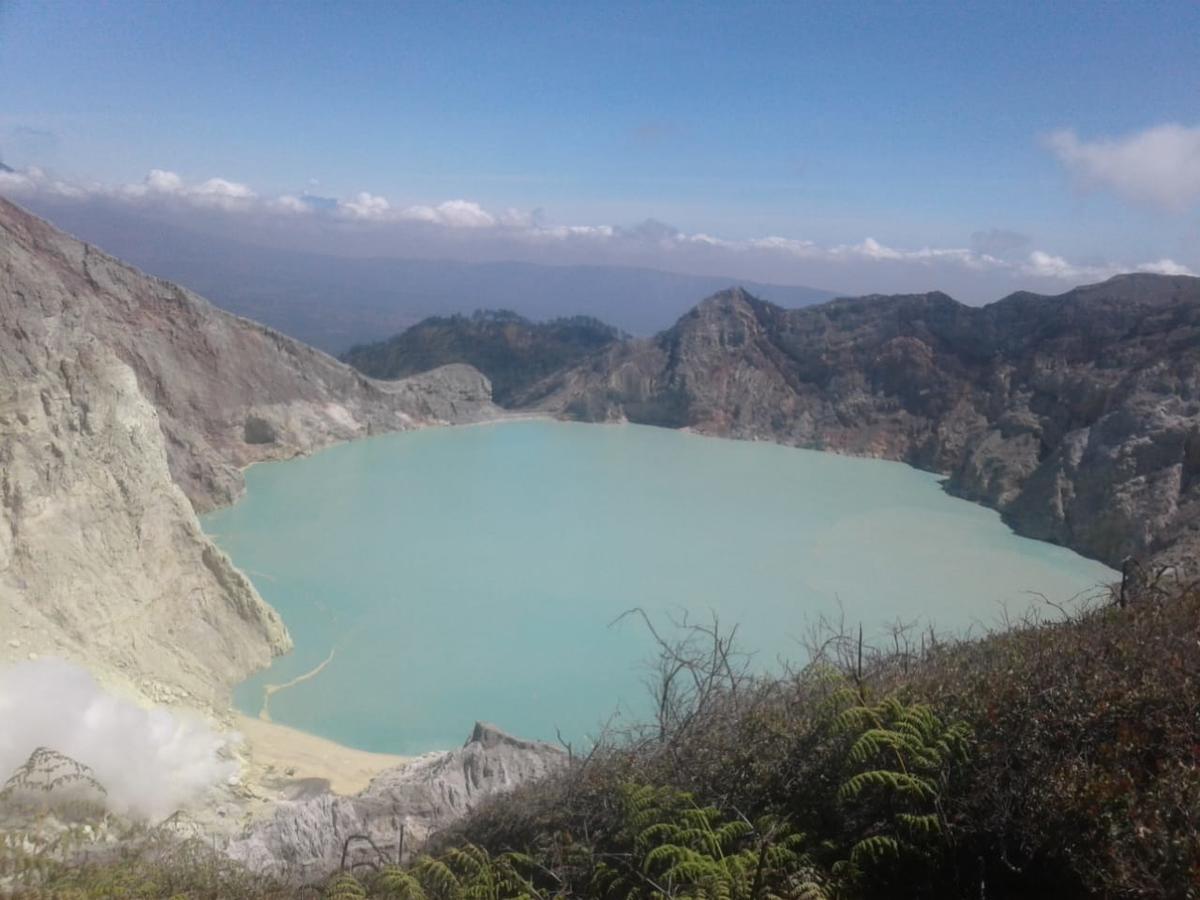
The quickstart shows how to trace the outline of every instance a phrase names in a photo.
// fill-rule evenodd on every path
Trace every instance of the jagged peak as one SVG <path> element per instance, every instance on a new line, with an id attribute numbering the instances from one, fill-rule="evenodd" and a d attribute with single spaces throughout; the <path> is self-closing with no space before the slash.
<path id="1" fill-rule="evenodd" d="M 747 304 L 764 302 L 753 296 L 741 286 L 733 286 L 714 293 L 697 304 L 696 309 L 721 306 L 731 304 Z"/>
<path id="2" fill-rule="evenodd" d="M 522 749 L 544 748 L 555 749 L 550 745 L 539 742 L 523 740 L 512 735 L 492 723 L 476 721 L 471 735 L 463 747 L 468 747 L 473 744 L 477 744 L 486 749 L 504 745 Z"/>
<path id="3" fill-rule="evenodd" d="M 519 746 L 527 744 L 492 723 L 481 721 L 476 721 L 471 735 L 464 746 L 475 743 L 488 747 L 504 744 Z"/>
<path id="4" fill-rule="evenodd" d="M 740 286 L 732 286 L 707 297 L 682 316 L 673 327 L 678 328 L 689 321 L 717 316 L 723 316 L 732 312 L 745 312 L 755 316 L 763 310 L 780 308 L 751 294 Z"/>

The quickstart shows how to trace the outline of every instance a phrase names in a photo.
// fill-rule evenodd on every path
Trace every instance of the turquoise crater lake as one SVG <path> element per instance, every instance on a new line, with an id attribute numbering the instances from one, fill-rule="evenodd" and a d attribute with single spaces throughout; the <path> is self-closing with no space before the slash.
<path id="1" fill-rule="evenodd" d="M 295 650 L 237 688 L 234 702 L 251 715 L 262 707 L 266 685 L 282 685 L 329 661 L 318 673 L 270 696 L 272 719 L 365 750 L 412 753 L 458 745 L 478 718 L 528 738 L 581 740 L 620 705 L 624 717 L 643 709 L 642 662 L 652 650 L 644 629 L 632 620 L 610 625 L 624 610 L 640 606 L 661 620 L 671 610 L 717 611 L 725 624 L 739 623 L 741 642 L 764 667 L 781 658 L 804 661 L 799 640 L 817 616 L 839 617 L 878 632 L 896 620 L 932 622 L 943 632 L 990 626 L 1037 603 L 1030 591 L 1062 603 L 1115 577 L 1110 569 L 1057 546 L 1016 537 L 991 510 L 945 495 L 936 476 L 897 464 L 643 427 L 523 421 L 393 434 L 333 447 L 305 459 L 254 466 L 247 473 L 247 496 L 235 505 L 204 517 L 204 526 L 283 616 L 295 640 Z"/>

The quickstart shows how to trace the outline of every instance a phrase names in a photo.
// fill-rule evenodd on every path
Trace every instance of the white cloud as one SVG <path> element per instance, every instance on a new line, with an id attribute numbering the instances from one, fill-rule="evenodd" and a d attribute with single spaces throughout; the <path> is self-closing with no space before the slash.
<path id="1" fill-rule="evenodd" d="M 249 200 L 255 198 L 255 193 L 245 185 L 220 178 L 211 178 L 190 190 L 195 196 L 242 200 Z"/>
<path id="2" fill-rule="evenodd" d="M 18 196 L 40 193 L 58 197 L 76 199 L 86 199 L 90 192 L 87 188 L 50 177 L 42 170 L 34 166 L 22 171 L 0 172 L 0 191 Z"/>
<path id="3" fill-rule="evenodd" d="M 603 225 L 599 226 L 579 225 L 560 225 L 548 226 L 535 224 L 529 230 L 522 233 L 533 239 L 543 241 L 548 240 L 593 239 L 606 241 L 615 237 L 617 231 L 611 226 Z"/>
<path id="4" fill-rule="evenodd" d="M 524 212 L 511 207 L 505 209 L 497 218 L 497 223 L 505 228 L 530 229 L 537 225 L 537 216 L 534 211 Z"/>
<path id="5" fill-rule="evenodd" d="M 520 226 L 515 211 L 507 211 L 501 219 L 494 216 L 477 203 L 461 199 L 451 200 L 435 205 L 413 205 L 400 209 L 396 208 L 384 197 L 363 191 L 348 200 L 340 201 L 337 205 L 337 211 L 344 217 L 363 221 L 392 222 L 401 221 L 420 222 L 453 229 L 460 228 L 476 229 L 496 227 L 502 220 L 507 224 Z"/>
<path id="6" fill-rule="evenodd" d="M 865 277 L 882 287 L 901 282 L 934 286 L 950 282 L 971 284 L 985 277 L 997 285 L 1027 278 L 1065 282 L 1099 281 L 1118 273 L 1134 271 L 1191 275 L 1189 267 L 1166 258 L 1130 264 L 1112 262 L 1080 264 L 1040 248 L 1023 255 L 1028 238 L 1012 232 L 978 232 L 971 236 L 972 247 L 895 247 L 869 236 L 857 243 L 823 245 L 807 239 L 774 235 L 737 239 L 725 238 L 702 232 L 688 233 L 659 221 L 647 220 L 631 226 L 545 223 L 544 212 L 508 209 L 493 213 L 477 202 L 459 198 L 433 204 L 393 205 L 386 197 L 364 191 L 342 200 L 303 193 L 262 196 L 245 184 L 217 176 L 196 183 L 166 169 L 154 169 L 138 184 L 111 186 L 69 183 L 32 168 L 17 172 L 0 172 L 0 192 L 16 196 L 40 195 L 71 200 L 103 199 L 173 211 L 196 209 L 210 215 L 253 216 L 258 226 L 305 220 L 316 229 L 335 219 L 361 223 L 354 240 L 375 240 L 375 246 L 445 247 L 442 236 L 454 235 L 454 246 L 494 258 L 569 258 L 573 260 L 665 265 L 686 269 L 765 272 L 784 271 L 816 272 L 817 283 L 838 284 Z M 1059 143 L 1075 152 L 1086 145 L 1060 137 Z"/>
<path id="7" fill-rule="evenodd" d="M 878 260 L 899 260 L 904 258 L 904 254 L 899 251 L 881 244 L 872 237 L 867 237 L 861 244 L 839 248 L 848 255 L 856 255 L 864 258 Z"/>
<path id="8" fill-rule="evenodd" d="M 784 252 L 798 257 L 809 257 L 820 251 L 816 244 L 810 240 L 793 239 L 777 236 L 769 236 L 762 238 L 752 239 L 746 243 L 753 248 L 763 250 Z M 713 241 L 717 240 L 703 235 L 697 237 Z M 729 242 L 719 241 L 721 245 L 728 246 Z"/>
<path id="9" fill-rule="evenodd" d="M 497 219 L 475 202 L 459 199 L 444 202 L 436 206 L 415 205 L 404 210 L 402 216 L 406 218 L 452 228 L 487 228 L 497 224 Z"/>
<path id="10" fill-rule="evenodd" d="M 975 271 L 1006 268 L 1010 266 L 999 258 L 975 250 L 964 248 L 937 248 L 925 247 L 911 250 L 894 248 L 883 244 L 869 236 L 859 244 L 835 246 L 827 252 L 831 257 L 845 261 L 901 262 L 928 266 L 939 263 L 946 263 Z"/>
<path id="11" fill-rule="evenodd" d="M 1187 127 L 1176 124 L 1165 124 L 1120 137 L 1083 141 L 1070 129 L 1059 130 L 1048 137 L 1047 142 L 1062 164 L 1086 185 L 1109 188 L 1125 198 L 1178 212 L 1188 209 L 1200 199 L 1200 127 Z"/>
<path id="12" fill-rule="evenodd" d="M 298 196 L 284 194 L 275 199 L 274 203 L 274 207 L 283 212 L 293 214 L 305 214 L 312 211 L 311 205 Z"/>
<path id="13" fill-rule="evenodd" d="M 341 201 L 337 208 L 338 212 L 349 218 L 364 220 L 384 220 L 391 217 L 391 205 L 387 199 L 364 191 L 359 193 L 349 200 Z"/>
<path id="14" fill-rule="evenodd" d="M 183 193 L 185 189 L 183 179 L 177 173 L 153 168 L 144 179 L 144 185 L 147 191 L 163 193 Z"/>
<path id="15" fill-rule="evenodd" d="M 16 194 L 22 194 L 30 192 L 35 188 L 30 178 L 24 173 L 13 171 L 0 171 L 0 188 L 6 192 Z"/>
<path id="16" fill-rule="evenodd" d="M 1195 276 L 1194 272 L 1186 266 L 1167 258 L 1164 258 L 1156 261 L 1140 264 L 1136 267 L 1137 271 L 1156 274 Z"/>
<path id="17" fill-rule="evenodd" d="M 1071 263 L 1062 257 L 1034 250 L 1021 267 L 1021 271 L 1028 275 L 1077 283 L 1088 281 L 1100 281 L 1125 272 L 1140 272 L 1167 275 L 1195 275 L 1188 267 L 1168 258 L 1132 265 L 1120 265 L 1109 263 L 1101 265 L 1079 265 Z"/>
<path id="18" fill-rule="evenodd" d="M 727 246 L 727 242 L 714 236 L 702 232 L 689 235 L 682 235 L 682 239 L 691 243 L 717 247 Z"/>
<path id="19" fill-rule="evenodd" d="M 1075 266 L 1062 257 L 1036 250 L 1030 253 L 1027 261 L 1021 269 L 1026 273 L 1036 277 L 1072 280 L 1095 277 L 1096 273 L 1086 267 Z"/>
<path id="20" fill-rule="evenodd" d="M 152 169 L 140 184 L 126 185 L 114 189 L 96 188 L 93 192 L 101 194 L 117 194 L 132 200 L 173 200 L 200 207 L 221 209 L 235 211 L 252 208 L 258 198 L 256 193 L 246 185 L 221 178 L 214 177 L 198 183 L 189 183 L 177 173 L 161 169 Z"/>

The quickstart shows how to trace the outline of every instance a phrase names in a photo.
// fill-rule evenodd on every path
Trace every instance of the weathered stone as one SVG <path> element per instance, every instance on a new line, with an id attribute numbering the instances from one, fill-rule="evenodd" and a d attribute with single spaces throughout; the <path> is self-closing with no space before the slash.
<path id="1" fill-rule="evenodd" d="M 325 791 L 302 799 L 280 801 L 265 820 L 255 824 L 228 844 L 227 853 L 256 871 L 267 872 L 300 882 L 338 869 L 349 840 L 349 862 L 364 860 L 379 862 L 377 851 L 383 851 L 386 860 L 394 861 L 403 828 L 405 857 L 418 850 L 431 834 L 455 822 L 488 797 L 544 775 L 566 764 L 566 754 L 551 745 L 519 740 L 490 725 L 477 723 L 469 740 L 461 749 L 424 755 L 412 763 L 382 772 L 358 795 L 344 798 Z"/>
<path id="2" fill-rule="evenodd" d="M 189 696 L 222 707 L 229 687 L 290 646 L 285 627 L 247 580 L 201 530 L 195 512 L 229 502 L 242 491 L 241 469 L 252 462 L 304 454 L 334 441 L 437 422 L 472 421 L 494 415 L 487 379 L 467 366 L 453 366 L 395 383 L 378 384 L 323 354 L 255 323 L 224 313 L 182 288 L 142 274 L 0 199 L 0 635 L 22 634 L 21 646 L 0 642 L 0 661 L 36 654 L 70 658 L 147 696 Z"/>
<path id="3" fill-rule="evenodd" d="M 1200 433 L 1200 278 L 1128 274 L 1053 297 L 1019 293 L 985 307 L 967 307 L 942 294 L 861 297 L 788 311 L 734 290 L 713 296 L 654 339 L 628 342 L 532 386 L 515 404 L 586 420 L 624 419 L 738 438 L 767 439 L 798 446 L 899 460 L 948 475 L 947 490 L 998 509 L 1019 533 L 1060 543 L 1115 566 L 1128 555 L 1162 563 L 1194 561 L 1200 542 L 1200 489 L 1197 485 Z"/>

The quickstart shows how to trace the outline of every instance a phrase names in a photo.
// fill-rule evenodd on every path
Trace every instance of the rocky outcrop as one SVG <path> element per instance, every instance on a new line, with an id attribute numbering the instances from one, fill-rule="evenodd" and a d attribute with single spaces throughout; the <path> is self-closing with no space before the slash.
<path id="1" fill-rule="evenodd" d="M 56 337 L 89 336 L 134 371 L 140 391 L 155 408 L 166 443 L 171 474 L 200 511 L 232 501 L 241 491 L 240 470 L 250 463 L 296 455 L 332 442 L 413 425 L 436 417 L 441 383 L 435 376 L 400 388 L 375 383 L 323 353 L 261 325 L 224 312 L 179 286 L 147 276 L 0 200 L 0 226 L 3 236 L 7 338 L 18 353 Z M 475 407 L 458 411 L 466 419 L 490 407 L 486 380 L 462 367 L 446 380 Z M 46 360 L 26 361 L 25 371 L 36 371 Z"/>
<path id="2" fill-rule="evenodd" d="M 736 289 L 713 296 L 653 340 L 625 342 L 534 385 L 514 402 L 586 421 L 618 419 L 896 460 L 945 474 L 949 491 L 997 508 L 1019 533 L 1063 544 L 1115 566 L 1130 555 L 1165 563 L 1195 559 L 1200 541 L 1200 278 L 1129 274 L 1053 297 L 1019 293 L 985 307 L 968 307 L 940 293 L 843 299 L 798 310 L 783 310 Z"/>
<path id="3" fill-rule="evenodd" d="M 364 859 L 378 863 L 380 852 L 394 862 L 402 832 L 405 856 L 420 848 L 430 835 L 457 821 L 488 797 L 550 773 L 566 763 L 566 754 L 551 745 L 515 739 L 491 725 L 478 723 L 464 747 L 448 752 L 428 754 L 409 764 L 380 773 L 358 796 L 346 797 L 324 792 L 309 798 L 278 803 L 269 816 L 229 843 L 227 853 L 255 870 L 301 881 L 338 869 L 347 848 L 352 863 Z"/>
<path id="4" fill-rule="evenodd" d="M 622 340 L 622 332 L 586 315 L 535 323 L 510 311 L 479 311 L 471 316 L 431 317 L 384 341 L 353 347 L 340 358 L 365 374 L 378 378 L 394 379 L 419 373 L 453 362 L 466 362 L 487 375 L 493 387 L 494 400 L 501 405 L 507 405 L 511 398 L 551 373 L 576 364 L 583 359 Z"/>
<path id="5" fill-rule="evenodd" d="M 242 489 L 241 469 L 250 463 L 302 454 L 334 441 L 435 422 L 471 421 L 493 415 L 488 380 L 468 366 L 452 366 L 397 383 L 376 383 L 318 351 L 218 309 L 180 287 L 144 275 L 0 199 L 0 637 L 0 660 L 50 654 L 74 659 L 153 698 L 221 703 L 230 685 L 290 646 L 283 623 L 200 529 L 195 513 L 232 500 Z"/>

